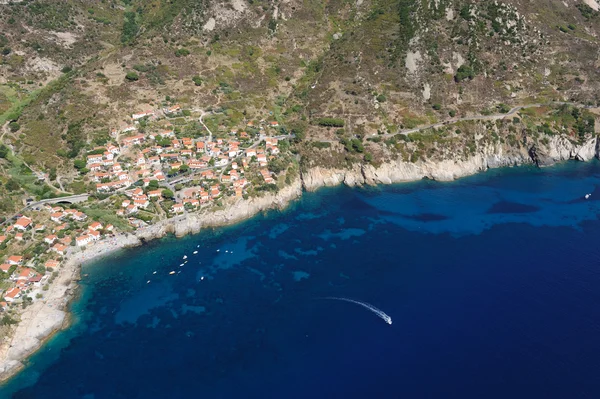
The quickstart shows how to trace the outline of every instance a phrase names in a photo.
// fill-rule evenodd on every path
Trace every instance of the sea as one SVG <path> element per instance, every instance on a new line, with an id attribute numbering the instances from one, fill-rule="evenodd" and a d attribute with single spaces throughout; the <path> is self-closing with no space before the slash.
<path id="1" fill-rule="evenodd" d="M 325 188 L 306 194 L 283 211 L 270 211 L 234 226 L 213 229 L 180 239 L 166 237 L 83 266 L 79 295 L 72 304 L 73 326 L 55 335 L 28 363 L 23 371 L 0 387 L 0 397 L 17 399 L 256 398 L 600 398 L 600 162 L 572 163 L 542 169 L 523 167 L 492 170 L 453 182 L 420 181 L 406 184 L 361 188 Z M 394 321 L 390 325 L 374 310 L 381 310 Z M 349 299 L 370 305 L 366 306 L 335 298 Z"/>

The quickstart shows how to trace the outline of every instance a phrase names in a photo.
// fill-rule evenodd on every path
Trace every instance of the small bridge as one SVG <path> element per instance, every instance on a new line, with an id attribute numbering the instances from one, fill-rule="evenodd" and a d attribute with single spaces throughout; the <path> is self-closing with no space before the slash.
<path id="1" fill-rule="evenodd" d="M 7 217 L 5 221 L 0 223 L 0 227 L 1 226 L 8 223 L 12 223 L 12 221 L 29 209 L 38 207 L 45 204 L 70 204 L 82 202 L 86 201 L 89 197 L 89 194 L 80 194 L 76 195 L 55 198 L 47 199 L 39 201 L 29 203 L 26 207 L 22 208 L 19 212 L 13 215 Z"/>
<path id="2" fill-rule="evenodd" d="M 89 197 L 89 194 L 78 194 L 76 195 L 53 198 L 30 203 L 27 207 L 34 207 L 39 205 L 48 204 L 70 204 L 82 202 L 86 201 Z"/>

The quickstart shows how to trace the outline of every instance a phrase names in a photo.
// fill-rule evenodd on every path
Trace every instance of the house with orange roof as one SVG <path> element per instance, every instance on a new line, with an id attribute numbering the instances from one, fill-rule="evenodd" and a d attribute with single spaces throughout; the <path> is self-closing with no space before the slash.
<path id="1" fill-rule="evenodd" d="M 91 223 L 88 227 L 88 229 L 96 231 L 97 230 L 99 230 L 103 228 L 102 224 L 96 221 L 96 222 Z"/>
<path id="2" fill-rule="evenodd" d="M 79 246 L 85 246 L 92 242 L 92 238 L 91 236 L 87 234 L 84 234 L 77 237 L 76 238 L 76 245 Z"/>
<path id="3" fill-rule="evenodd" d="M 52 221 L 57 222 L 55 223 L 60 223 L 65 216 L 65 214 L 61 212 L 54 212 L 56 213 L 52 213 L 50 217 Z"/>
<path id="4" fill-rule="evenodd" d="M 20 272 L 18 276 L 17 275 L 17 280 L 27 281 L 30 278 L 36 275 L 36 272 L 29 268 L 23 268 Z"/>
<path id="5" fill-rule="evenodd" d="M 0 270 L 5 273 L 7 273 L 12 266 L 13 265 L 11 265 L 7 263 L 2 263 L 4 264 L 0 264 Z"/>
<path id="6" fill-rule="evenodd" d="M 134 203 L 137 208 L 146 209 L 150 204 L 150 203 L 148 199 L 138 199 L 134 200 Z"/>
<path id="7" fill-rule="evenodd" d="M 23 257 L 22 256 L 18 256 L 12 255 L 7 258 L 7 263 L 11 265 L 21 265 L 23 261 Z"/>
<path id="8" fill-rule="evenodd" d="M 24 238 L 23 233 L 18 233 L 15 235 L 15 239 L 19 241 L 23 241 Z"/>
<path id="9" fill-rule="evenodd" d="M 34 229 L 36 232 L 40 232 L 45 230 L 45 225 L 43 224 L 39 224 L 35 225 Z"/>
<path id="10" fill-rule="evenodd" d="M 72 215 L 72 216 L 74 220 L 80 221 L 84 221 L 87 219 L 87 215 L 84 213 L 79 211 Z"/>
<path id="11" fill-rule="evenodd" d="M 18 219 L 14 225 L 14 228 L 23 231 L 31 227 L 32 227 L 32 219 L 24 216 Z"/>
<path id="12" fill-rule="evenodd" d="M 67 246 L 63 244 L 59 243 L 57 243 L 50 249 L 53 251 L 61 255 L 65 255 L 67 248 Z"/>
<path id="13" fill-rule="evenodd" d="M 151 198 L 160 198 L 162 196 L 162 192 L 159 188 L 158 190 L 152 190 L 148 192 L 148 197 Z"/>
<path id="14" fill-rule="evenodd" d="M 53 230 L 54 232 L 58 232 L 62 230 L 65 230 L 67 227 L 66 223 L 64 223 L 60 225 L 55 227 Z"/>
<path id="15" fill-rule="evenodd" d="M 5 293 L 4 298 L 6 302 L 12 302 L 20 297 L 21 290 L 17 287 L 13 287 L 13 288 L 9 290 Z"/>
<path id="16" fill-rule="evenodd" d="M 1 235 L 0 238 L 0 244 L 4 243 L 7 239 L 7 236 L 5 235 Z"/>
<path id="17" fill-rule="evenodd" d="M 91 230 L 86 233 L 91 237 L 93 241 L 98 241 L 101 237 L 101 235 L 99 231 L 95 230 Z"/>
<path id="18" fill-rule="evenodd" d="M 56 260 L 50 259 L 52 260 L 48 260 L 44 265 L 46 268 L 55 269 L 59 267 L 60 266 L 60 262 Z"/>

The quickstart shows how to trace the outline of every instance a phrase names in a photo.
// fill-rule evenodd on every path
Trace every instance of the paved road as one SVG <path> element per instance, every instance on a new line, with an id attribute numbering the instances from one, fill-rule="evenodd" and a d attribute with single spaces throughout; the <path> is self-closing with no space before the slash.
<path id="1" fill-rule="evenodd" d="M 67 201 L 73 203 L 81 202 L 85 201 L 89 198 L 89 194 L 79 194 L 76 195 L 47 199 L 31 203 L 14 214 L 8 217 L 4 222 L 0 223 L 0 226 L 10 222 L 12 219 L 18 215 L 23 214 L 26 210 L 35 208 L 42 205 L 46 204 L 50 204 Z"/>
<path id="2" fill-rule="evenodd" d="M 406 135 L 424 130 L 435 128 L 457 123 L 463 121 L 495 120 L 497 120 L 512 116 L 522 109 L 529 108 L 536 108 L 551 105 L 569 105 L 581 108 L 595 108 L 592 106 L 588 106 L 580 104 L 568 102 L 553 102 L 549 103 L 542 103 L 518 105 L 512 108 L 506 113 L 502 114 L 502 113 L 487 115 L 483 115 L 459 118 L 455 118 L 433 124 L 422 126 L 416 128 L 403 130 L 393 133 L 385 134 L 378 137 L 387 138 L 400 134 Z"/>

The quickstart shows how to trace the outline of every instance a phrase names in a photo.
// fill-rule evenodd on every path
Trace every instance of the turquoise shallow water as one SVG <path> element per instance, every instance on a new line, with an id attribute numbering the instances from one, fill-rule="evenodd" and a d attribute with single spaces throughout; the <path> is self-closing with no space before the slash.
<path id="1" fill-rule="evenodd" d="M 207 231 L 178 240 L 168 237 L 85 266 L 80 297 L 73 305 L 74 327 L 59 334 L 34 357 L 24 371 L 0 389 L 0 397 L 29 398 L 306 398 L 413 397 L 417 398 L 600 397 L 600 346 L 597 339 L 600 328 L 600 221 L 600 165 L 594 163 L 572 163 L 547 169 L 521 168 L 496 170 L 450 183 L 426 181 L 400 185 L 362 189 L 334 188 L 307 194 L 284 212 L 270 212 L 236 226 Z M 349 303 L 319 299 L 330 295 L 366 301 L 380 308 L 394 319 L 391 327 L 365 308 Z"/>

